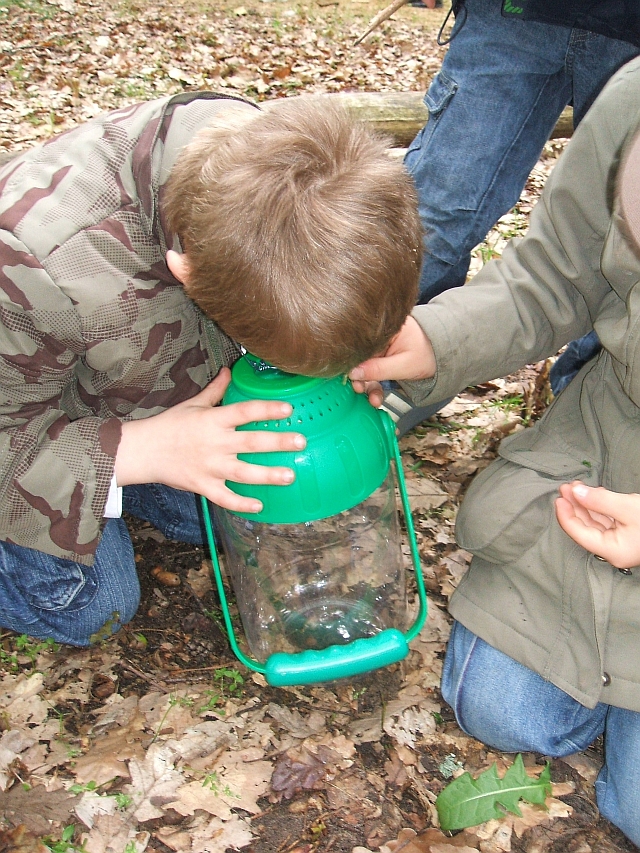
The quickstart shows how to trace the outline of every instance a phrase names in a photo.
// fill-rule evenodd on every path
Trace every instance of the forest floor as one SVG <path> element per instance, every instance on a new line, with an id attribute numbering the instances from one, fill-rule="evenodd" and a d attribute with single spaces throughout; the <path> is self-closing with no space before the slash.
<path id="1" fill-rule="evenodd" d="M 87 649 L 62 648 L 5 632 L 0 635 L 0 853 L 129 853 L 181 851 L 216 853 L 238 848 L 256 853 L 509 853 L 620 853 L 637 849 L 597 814 L 593 784 L 601 759 L 601 745 L 550 765 L 553 790 L 544 807 L 522 804 L 520 816 L 509 815 L 451 835 L 440 831 L 434 800 L 451 779 L 468 770 L 474 777 L 496 763 L 501 776 L 513 761 L 461 733 L 438 691 L 441 664 L 450 624 L 446 603 L 471 559 L 454 541 L 456 508 L 473 476 L 494 458 L 501 438 L 532 423 L 549 403 L 548 361 L 464 392 L 437 415 L 401 439 L 401 450 L 429 603 L 429 619 L 404 662 L 350 680 L 307 687 L 273 688 L 234 659 L 224 632 L 207 549 L 168 541 L 150 526 L 128 518 L 139 568 L 143 602 L 129 627 Z M 88 0 L 0 0 L 0 148 L 8 157 L 101 112 L 140 100 L 193 89 L 221 89 L 261 100 L 311 92 L 424 90 L 443 58 L 436 36 L 448 10 L 405 6 L 357 48 L 353 43 L 384 3 L 372 0 L 205 2 L 92 2 Z M 503 219 L 474 254 L 472 273 L 501 252 L 506 239 L 525 232 L 529 213 L 564 143 L 549 143 L 516 208 Z M 545 768 L 546 756 L 525 754 L 523 763 L 533 778 Z"/>

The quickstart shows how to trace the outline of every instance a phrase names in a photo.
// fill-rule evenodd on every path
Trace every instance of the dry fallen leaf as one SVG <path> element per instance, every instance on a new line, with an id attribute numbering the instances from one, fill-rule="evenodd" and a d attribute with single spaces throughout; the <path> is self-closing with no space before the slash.
<path id="1" fill-rule="evenodd" d="M 150 837 L 149 832 L 139 832 L 133 827 L 126 815 L 119 813 L 98 815 L 95 820 L 95 824 L 90 831 L 82 836 L 83 849 L 90 853 L 121 853 L 125 850 L 129 853 L 145 853 Z"/>
<path id="2" fill-rule="evenodd" d="M 417 740 L 426 738 L 437 730 L 432 709 L 422 708 L 409 708 L 396 715 L 386 714 L 383 726 L 383 731 L 398 743 L 413 748 Z"/>
<path id="3" fill-rule="evenodd" d="M 449 849 L 442 850 L 441 853 L 477 853 L 478 847 L 478 837 L 468 830 L 464 830 L 452 837 L 447 836 L 438 829 L 433 827 L 419 833 L 409 828 L 405 828 L 400 831 L 396 840 L 390 841 L 380 847 L 380 853 L 431 853 L 434 847 L 442 845 Z"/>
<path id="4" fill-rule="evenodd" d="M 126 728 L 109 731 L 95 741 L 87 752 L 76 760 L 73 767 L 73 771 L 77 783 L 83 783 L 94 782 L 99 786 L 116 777 L 129 778 L 129 772 L 126 762 L 134 758 L 141 759 L 144 755 L 144 750 L 140 742 L 144 734 L 138 726 L 129 724 Z"/>
<path id="5" fill-rule="evenodd" d="M 280 726 L 297 738 L 303 739 L 312 735 L 316 734 L 324 728 L 325 724 L 325 715 L 319 712 L 313 711 L 306 717 L 302 716 L 299 711 L 290 709 L 275 703 L 270 703 L 268 707 L 268 713 Z"/>
<path id="6" fill-rule="evenodd" d="M 181 772 L 175 769 L 174 765 L 176 754 L 167 744 L 156 742 L 150 746 L 143 758 L 132 758 L 128 765 L 132 783 L 124 787 L 124 793 L 132 798 L 135 817 L 141 822 L 162 817 L 164 813 L 163 808 L 175 798 L 177 789 L 185 782 Z"/>
<path id="7" fill-rule="evenodd" d="M 212 565 L 210 560 L 203 561 L 199 570 L 189 569 L 187 573 L 187 578 L 189 585 L 193 591 L 199 598 L 203 598 L 212 588 Z"/>
<path id="8" fill-rule="evenodd" d="M 49 848 L 44 845 L 24 824 L 21 824 L 11 829 L 4 830 L 0 829 L 0 853 L 49 853 Z"/>
<path id="9" fill-rule="evenodd" d="M 75 806 L 78 801 L 78 797 L 71 795 L 64 789 L 49 791 L 42 785 L 37 785 L 26 791 L 21 785 L 17 785 L 5 793 L 0 793 L 0 815 L 12 824 L 23 824 L 29 831 L 39 835 L 46 835 L 50 830 L 52 821 L 63 825 L 69 823 Z"/>
<path id="10" fill-rule="evenodd" d="M 528 829 L 534 826 L 547 824 L 558 818 L 566 818 L 573 814 L 573 808 L 564 802 L 553 797 L 548 797 L 545 801 L 546 809 L 544 809 L 524 803 L 520 804 L 521 817 L 510 815 L 505 820 L 512 826 L 514 831 L 518 838 L 522 837 L 523 833 Z"/>
<path id="11" fill-rule="evenodd" d="M 183 815 L 189 815 L 200 809 L 227 821 L 232 817 L 232 808 L 241 809 L 254 815 L 261 811 L 256 801 L 267 792 L 273 768 L 271 763 L 262 760 L 245 762 L 238 752 L 228 750 L 206 771 L 203 777 L 183 785 L 177 789 L 175 799 L 166 805 Z"/>
<path id="12" fill-rule="evenodd" d="M 336 752 L 320 744 L 316 753 L 303 746 L 299 748 L 289 750 L 278 757 L 271 779 L 271 786 L 272 790 L 286 799 L 290 799 L 298 790 L 310 790 L 320 786 L 321 782 L 325 781 L 328 772 L 339 757 Z"/>
<path id="13" fill-rule="evenodd" d="M 428 477 L 414 475 L 406 478 L 406 489 L 412 512 L 422 512 L 434 509 L 443 505 L 450 499 L 448 493 L 434 480 Z"/>
<path id="14" fill-rule="evenodd" d="M 249 823 L 236 815 L 232 815 L 229 820 L 223 822 L 218 818 L 214 818 L 201 822 L 187 830 L 176 827 L 168 827 L 162 828 L 154 834 L 161 842 L 177 853 L 221 853 L 227 853 L 228 849 L 238 850 L 250 844 L 254 837 L 251 831 Z"/>
<path id="15" fill-rule="evenodd" d="M 42 723 L 49 716 L 50 706 L 38 695 L 42 692 L 44 684 L 44 674 L 40 671 L 29 675 L 22 673 L 16 676 L 6 674 L 0 683 L 0 707 L 3 713 L 4 729 Z"/>
<path id="16" fill-rule="evenodd" d="M 576 753 L 562 758 L 562 761 L 577 771 L 581 777 L 591 784 L 594 783 L 599 773 L 601 765 L 591 757 L 584 753 Z"/>

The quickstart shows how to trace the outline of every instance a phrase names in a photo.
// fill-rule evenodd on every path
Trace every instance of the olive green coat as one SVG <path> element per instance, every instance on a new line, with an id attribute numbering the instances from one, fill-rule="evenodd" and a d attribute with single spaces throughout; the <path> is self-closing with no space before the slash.
<path id="1" fill-rule="evenodd" d="M 456 526 L 459 544 L 474 554 L 471 566 L 452 598 L 450 608 L 454 617 L 484 640 L 535 671 L 590 708 L 600 701 L 640 712 L 640 566 L 627 576 L 575 544 L 558 526 L 553 507 L 560 483 L 576 479 L 623 493 L 640 492 L 640 249 L 627 237 L 614 190 L 623 149 L 640 124 L 640 60 L 633 60 L 612 78 L 560 158 L 531 217 L 528 234 L 505 249 L 502 259 L 488 264 L 467 286 L 444 294 L 414 312 L 433 344 L 437 361 L 436 381 L 409 384 L 416 402 L 443 400 L 466 386 L 503 375 L 556 353 L 561 346 L 595 328 L 603 344 L 601 355 L 585 366 L 537 424 L 502 441 L 498 459 L 476 478 L 463 503 Z"/>

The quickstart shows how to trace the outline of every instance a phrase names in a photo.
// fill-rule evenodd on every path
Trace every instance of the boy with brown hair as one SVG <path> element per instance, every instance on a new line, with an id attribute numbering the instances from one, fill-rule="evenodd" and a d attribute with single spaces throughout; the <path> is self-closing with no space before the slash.
<path id="1" fill-rule="evenodd" d="M 248 103 L 203 92 L 131 106 L 92 120 L 11 161 L 0 173 L 0 620 L 1 625 L 26 634 L 84 646 L 108 622 L 113 631 L 132 617 L 140 600 L 132 547 L 121 509 L 152 522 L 168 537 L 195 543 L 203 540 L 194 492 L 232 510 L 257 512 L 260 505 L 229 490 L 224 481 L 287 484 L 294 474 L 286 468 L 248 465 L 237 454 L 289 450 L 305 446 L 301 434 L 235 430 L 236 426 L 289 416 L 289 404 L 267 400 L 218 408 L 240 345 L 283 368 L 313 375 L 339 374 L 387 346 L 415 302 L 421 258 L 421 235 L 412 183 L 401 165 L 388 157 L 386 143 L 324 100 L 283 102 L 263 111 Z"/>
<path id="2" fill-rule="evenodd" d="M 360 362 L 359 353 L 380 351 L 400 328 L 409 310 L 415 272 L 420 265 L 420 228 L 415 213 L 414 190 L 402 170 L 388 160 L 386 142 L 347 120 L 342 112 L 320 98 L 312 105 L 294 101 L 277 103 L 266 115 L 243 109 L 235 112 L 229 128 L 213 126 L 204 130 L 182 154 L 167 183 L 163 206 L 169 228 L 179 235 L 186 253 L 179 257 L 170 252 L 170 267 L 202 310 L 248 350 L 288 371 L 305 374 L 335 376 Z"/>

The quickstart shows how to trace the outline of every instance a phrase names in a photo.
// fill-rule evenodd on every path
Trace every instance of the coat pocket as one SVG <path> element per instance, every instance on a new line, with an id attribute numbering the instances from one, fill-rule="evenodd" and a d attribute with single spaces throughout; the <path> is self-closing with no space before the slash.
<path id="1" fill-rule="evenodd" d="M 597 485 L 595 472 L 588 460 L 577 460 L 567 453 L 555 451 L 520 449 L 507 441 L 499 448 L 499 457 L 474 480 L 465 497 L 457 517 L 456 536 L 461 547 L 490 562 L 507 563 L 515 561 L 531 547 L 549 525 L 556 522 L 554 504 L 561 483 L 579 479 L 591 485 Z"/>

